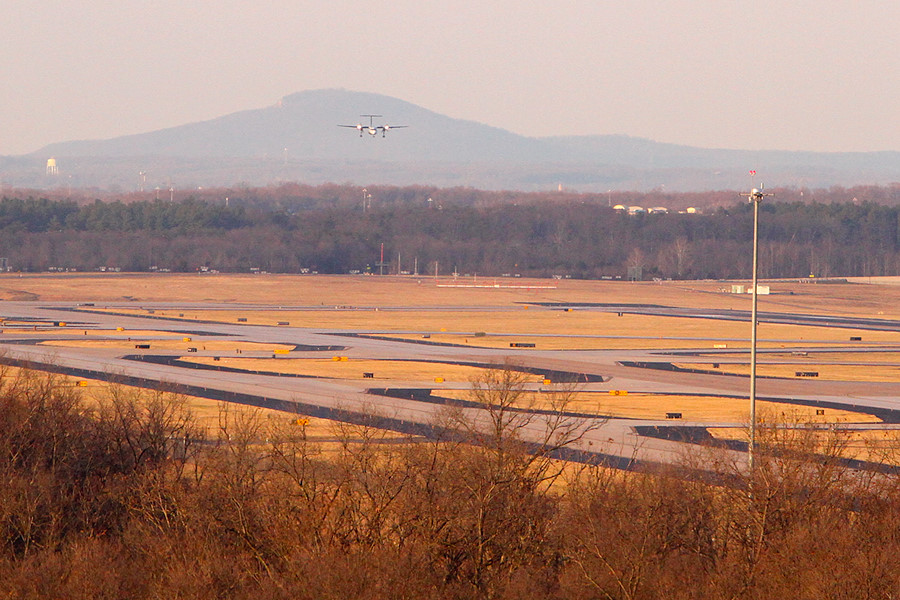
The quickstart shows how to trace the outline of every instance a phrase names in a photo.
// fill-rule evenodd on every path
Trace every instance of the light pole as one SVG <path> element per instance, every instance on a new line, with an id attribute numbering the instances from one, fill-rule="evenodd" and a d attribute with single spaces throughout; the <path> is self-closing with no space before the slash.
<path id="1" fill-rule="evenodd" d="M 762 184 L 759 189 L 754 188 L 747 194 L 741 194 L 748 196 L 748 201 L 754 204 L 753 215 L 752 284 L 751 333 L 750 384 L 750 435 L 748 447 L 748 466 L 751 473 L 754 467 L 754 461 L 756 430 L 756 378 L 757 356 L 757 317 L 758 295 L 758 223 L 759 205 L 764 197 L 772 195 L 763 192 Z"/>

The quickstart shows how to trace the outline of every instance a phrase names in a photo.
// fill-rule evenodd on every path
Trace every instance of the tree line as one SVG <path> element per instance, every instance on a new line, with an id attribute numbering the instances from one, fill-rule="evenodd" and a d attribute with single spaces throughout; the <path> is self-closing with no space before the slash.
<path id="1" fill-rule="evenodd" d="M 516 433 L 529 426 L 527 413 L 510 411 L 522 389 L 514 373 L 491 374 L 475 395 L 491 407 L 480 429 L 449 409 L 439 425 L 461 434 L 433 440 L 401 439 L 365 425 L 336 425 L 329 449 L 309 437 L 305 420 L 269 418 L 223 405 L 213 427 L 203 427 L 177 393 L 113 387 L 101 402 L 88 402 L 56 376 L 3 370 L 0 379 L 0 594 L 17 598 L 176 598 L 293 599 L 346 598 L 521 599 L 846 598 L 894 598 L 900 591 L 900 479 L 895 471 L 858 470 L 844 463 L 848 440 L 841 434 L 771 420 L 759 429 L 755 474 L 747 475 L 742 462 L 711 448 L 688 452 L 679 470 L 615 471 L 600 464 L 579 466 L 554 460 L 547 450 L 578 440 L 579 432 L 563 419 L 548 419 L 545 443 L 529 452 Z M 896 454 L 868 457 L 896 464 Z M 700 466 L 706 477 L 686 476 Z"/>
<path id="2" fill-rule="evenodd" d="M 388 202 L 384 191 L 380 202 L 370 202 L 355 188 L 334 187 L 341 193 L 323 197 L 242 195 L 217 200 L 189 198 L 175 202 L 156 200 L 77 203 L 68 199 L 3 198 L 0 202 L 0 253 L 15 271 L 44 271 L 52 268 L 88 270 L 114 266 L 130 272 L 163 268 L 183 273 L 204 268 L 244 273 L 251 269 L 285 273 L 313 270 L 322 273 L 377 272 L 383 243 L 387 272 L 462 273 L 496 276 L 507 274 L 592 278 L 626 276 L 630 267 L 640 267 L 645 277 L 697 279 L 747 278 L 750 271 L 749 249 L 752 238 L 752 208 L 736 201 L 695 215 L 677 212 L 630 215 L 609 207 L 612 199 L 490 193 L 490 198 L 460 190 L 456 201 L 425 196 L 430 190 L 404 187 Z M 766 201 L 760 209 L 760 274 L 772 278 L 899 275 L 900 271 L 900 205 L 889 206 L 870 201 L 846 202 Z"/>

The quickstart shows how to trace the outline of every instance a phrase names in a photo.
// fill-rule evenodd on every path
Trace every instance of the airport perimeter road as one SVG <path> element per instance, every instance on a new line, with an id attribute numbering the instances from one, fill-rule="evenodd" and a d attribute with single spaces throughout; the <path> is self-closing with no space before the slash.
<path id="1" fill-rule="evenodd" d="M 39 345 L 43 341 L 57 339 L 122 340 L 122 336 L 134 331 L 133 341 L 176 339 L 189 334 L 195 346 L 214 341 L 270 343 L 299 345 L 292 357 L 330 357 L 336 354 L 357 358 L 500 364 L 509 363 L 537 369 L 547 369 L 603 376 L 607 381 L 582 384 L 584 390 L 602 391 L 618 389 L 665 394 L 747 396 L 747 379 L 743 377 L 667 371 L 623 366 L 618 361 L 662 361 L 658 350 L 526 351 L 437 345 L 348 336 L 343 332 L 284 326 L 269 326 L 162 319 L 149 315 L 111 314 L 73 303 L 0 302 L 0 317 L 6 318 L 0 348 L 5 360 L 61 368 L 85 378 L 126 378 L 150 386 L 157 382 L 180 385 L 188 389 L 235 394 L 296 406 L 299 413 L 317 407 L 343 414 L 376 414 L 399 423 L 433 425 L 446 408 L 442 403 L 374 394 L 367 390 L 373 384 L 363 379 L 333 379 L 208 370 L 125 358 L 144 351 L 133 348 L 53 346 Z M 610 457 L 622 465 L 634 460 L 644 463 L 666 463 L 676 461 L 684 451 L 684 443 L 637 435 L 635 426 L 672 426 L 674 422 L 663 420 L 609 419 L 601 422 L 578 416 L 591 428 L 577 446 L 580 451 Z M 900 410 L 900 384 L 760 379 L 758 389 L 760 397 L 790 401 L 823 402 L 855 408 Z M 536 414 L 526 429 L 531 440 L 539 443 L 546 437 L 547 417 Z M 485 410 L 463 407 L 466 418 L 475 423 L 486 420 Z M 184 350 L 151 350 L 155 356 L 183 357 Z M 402 382 L 404 387 L 436 388 L 433 381 Z M 273 357 L 269 351 L 249 351 L 244 356 Z M 226 355 L 220 351 L 197 351 L 197 356 Z M 191 305 L 190 310 L 203 310 L 221 305 Z M 145 305 L 171 309 L 179 305 Z M 677 422 L 682 427 L 693 423 Z"/>

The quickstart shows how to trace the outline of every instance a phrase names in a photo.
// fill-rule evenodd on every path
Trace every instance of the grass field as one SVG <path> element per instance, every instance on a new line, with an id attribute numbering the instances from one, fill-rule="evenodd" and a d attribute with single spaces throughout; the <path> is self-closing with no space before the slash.
<path id="1" fill-rule="evenodd" d="M 454 283 L 454 278 L 349 276 L 251 275 L 85 273 L 81 274 L 0 274 L 0 299 L 121 302 L 164 301 L 287 304 L 295 306 L 462 306 L 477 305 L 508 306 L 518 302 L 544 302 L 548 301 L 642 303 L 711 308 L 750 309 L 750 296 L 723 293 L 732 282 L 648 282 L 632 283 L 607 281 L 504 279 L 479 279 L 504 285 L 556 285 L 555 289 L 519 289 L 510 287 L 468 288 L 438 287 L 435 283 Z M 771 281 L 772 295 L 760 296 L 760 311 L 791 312 L 801 310 L 808 313 L 894 318 L 900 317 L 900 285 L 839 284 L 825 285 Z"/>
<path id="2" fill-rule="evenodd" d="M 291 326 L 330 330 L 349 330 L 363 332 L 416 332 L 396 335 L 401 338 L 416 339 L 427 333 L 436 341 L 491 347 L 508 347 L 510 341 L 533 342 L 549 349 L 656 347 L 710 347 L 722 341 L 736 347 L 747 347 L 749 335 L 749 323 L 718 320 L 645 315 L 618 314 L 589 310 L 562 311 L 514 306 L 506 309 L 490 308 L 463 310 L 374 310 L 347 309 L 278 311 L 245 309 L 239 310 L 154 310 L 154 315 L 188 321 L 195 320 L 235 323 L 244 318 L 247 324 L 270 325 L 286 322 Z M 758 330 L 760 345 L 767 347 L 787 347 L 810 344 L 847 342 L 850 336 L 862 337 L 868 342 L 898 342 L 898 335 L 888 332 L 762 323 Z M 489 339 L 475 336 L 482 333 L 507 336 L 515 339 Z M 129 309 L 125 314 L 147 314 L 146 309 Z M 577 336 L 597 336 L 597 338 L 565 338 L 551 336 Z M 108 309 L 112 312 L 124 312 L 120 309 Z"/>
<path id="3" fill-rule="evenodd" d="M 738 398 L 687 396 L 658 394 L 632 393 L 625 395 L 613 395 L 607 392 L 568 391 L 563 387 L 555 396 L 551 385 L 544 393 L 524 393 L 519 406 L 549 409 L 563 397 L 567 399 L 567 410 L 605 416 L 638 419 L 665 420 L 668 412 L 682 412 L 681 420 L 696 423 L 749 423 L 749 408 L 747 399 Z M 866 414 L 829 408 L 822 414 L 817 414 L 817 408 L 764 401 L 758 401 L 759 409 L 773 415 L 788 417 L 811 423 L 879 423 L 880 419 Z M 461 390 L 442 390 L 434 392 L 439 396 L 457 399 L 470 399 L 470 392 Z M 678 421 L 673 419 L 672 424 L 677 425 Z"/>
<path id="4" fill-rule="evenodd" d="M 92 348 L 113 348 L 127 350 L 134 350 L 136 345 L 149 345 L 149 350 L 178 350 L 186 352 L 191 348 L 202 350 L 233 353 L 238 351 L 257 352 L 273 352 L 277 350 L 288 350 L 294 347 L 288 345 L 224 340 L 209 340 L 184 342 L 182 338 L 174 339 L 160 339 L 137 336 L 133 339 L 113 340 L 81 340 L 77 339 L 65 340 L 53 340 L 41 342 L 41 345 Z"/>
<path id="5" fill-rule="evenodd" d="M 296 432 L 302 431 L 307 441 L 323 444 L 323 451 L 329 451 L 329 444 L 360 441 L 359 428 L 330 420 L 302 415 L 293 415 L 277 410 L 236 405 L 201 397 L 172 393 L 170 397 L 183 399 L 198 425 L 208 439 L 215 439 L 223 427 L 234 427 L 236 422 L 254 420 L 263 426 L 262 430 L 271 427 L 292 429 Z M 68 388 L 80 397 L 87 409 L 92 410 L 109 404 L 113 395 L 148 398 L 154 394 L 154 390 L 143 390 L 97 380 L 57 374 L 42 373 L 9 366 L 0 366 L 0 380 L 5 385 L 10 385 L 13 380 L 19 377 L 49 378 L 53 386 L 59 388 Z M 383 430 L 378 436 L 390 439 L 403 438 L 404 434 Z M 261 438 L 256 442 L 263 443 L 265 439 Z"/>
<path id="6" fill-rule="evenodd" d="M 890 382 L 900 382 L 900 366 L 874 365 L 850 365 L 818 364 L 814 362 L 801 364 L 775 364 L 757 363 L 757 376 L 788 378 L 794 379 L 807 377 L 799 377 L 795 374 L 799 372 L 806 373 L 813 372 L 818 373 L 815 379 L 833 381 Z M 734 374 L 749 375 L 750 371 L 749 364 L 734 364 L 718 363 L 720 367 L 713 369 L 711 363 L 674 363 L 681 367 L 713 370 L 717 372 Z"/>
<path id="7" fill-rule="evenodd" d="M 797 354 L 787 353 L 759 353 L 759 359 L 777 363 L 780 359 L 789 359 L 801 368 L 804 364 L 808 365 L 815 364 L 856 363 L 874 364 L 883 363 L 900 363 L 900 349 L 896 350 L 882 346 L 869 346 L 861 348 L 864 352 L 854 352 L 826 350 L 814 350 Z M 728 353 L 724 352 L 713 354 L 699 354 L 695 356 L 705 357 L 711 362 L 721 362 L 716 359 L 747 359 L 748 353 Z"/>
<path id="8" fill-rule="evenodd" d="M 355 359 L 340 360 L 328 359 L 295 359 L 289 358 L 265 359 L 222 357 L 218 362 L 209 357 L 185 356 L 182 360 L 203 364 L 216 365 L 248 370 L 264 370 L 281 373 L 296 374 L 327 378 L 377 381 L 382 385 L 387 381 L 419 381 L 433 384 L 436 378 L 441 378 L 446 383 L 468 383 L 483 376 L 485 369 L 478 367 L 420 361 L 402 361 Z M 528 381 L 538 383 L 544 379 L 535 375 L 522 375 Z M 372 378 L 365 377 L 364 373 L 372 373 Z"/>

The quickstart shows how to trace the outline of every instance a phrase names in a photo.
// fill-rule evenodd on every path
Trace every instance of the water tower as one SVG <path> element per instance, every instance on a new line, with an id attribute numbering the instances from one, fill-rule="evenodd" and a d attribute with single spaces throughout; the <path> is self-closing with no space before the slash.
<path id="1" fill-rule="evenodd" d="M 46 175 L 50 176 L 54 176 L 58 175 L 58 167 L 55 158 L 50 157 L 47 161 L 46 168 Z"/>

